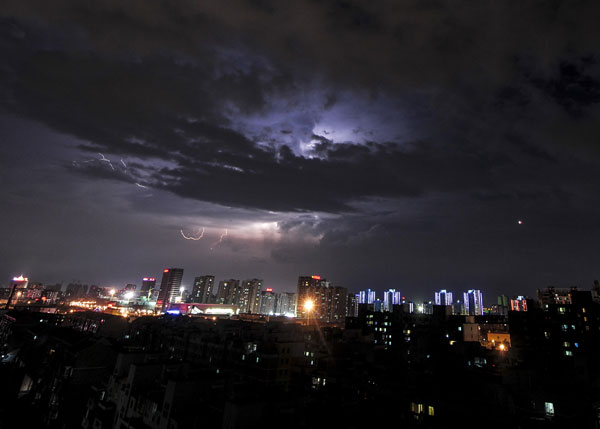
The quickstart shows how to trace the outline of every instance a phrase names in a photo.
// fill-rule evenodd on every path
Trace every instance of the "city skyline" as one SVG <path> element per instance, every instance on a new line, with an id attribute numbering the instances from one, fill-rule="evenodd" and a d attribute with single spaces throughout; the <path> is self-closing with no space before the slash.
<path id="1" fill-rule="evenodd" d="M 439 289 L 434 286 L 425 290 L 421 290 L 414 293 L 405 293 L 403 287 L 386 285 L 372 286 L 366 285 L 360 286 L 356 289 L 349 288 L 337 281 L 328 282 L 332 286 L 345 288 L 350 293 L 365 293 L 369 291 L 373 294 L 368 303 L 372 303 L 376 300 L 384 301 L 386 292 L 390 291 L 394 293 L 410 296 L 410 300 L 416 302 L 436 302 L 438 293 L 448 293 L 451 301 L 453 295 L 459 298 L 461 292 L 466 293 L 471 290 L 483 290 L 485 295 L 494 302 L 498 296 L 505 295 L 516 297 L 521 296 L 534 297 L 538 290 L 550 287 L 561 289 L 577 288 L 582 289 L 590 288 L 598 281 L 594 279 L 583 285 L 574 283 L 539 285 L 530 290 L 516 290 L 512 292 L 505 290 L 486 292 L 484 288 L 461 285 Z M 185 292 L 192 294 L 195 289 L 195 282 L 206 277 L 212 277 L 214 283 L 210 289 L 213 296 L 218 298 L 218 291 L 217 287 L 220 282 L 235 280 L 239 282 L 249 281 L 252 279 L 256 280 L 256 276 L 242 276 L 236 277 L 228 275 L 219 276 L 203 273 L 187 272 L 187 283 L 185 282 L 187 270 L 183 269 L 182 279 L 180 286 L 180 293 Z M 46 282 L 41 279 L 25 277 L 32 283 L 47 286 L 60 284 L 63 290 L 70 284 L 92 285 L 108 289 L 113 288 L 120 289 L 132 284 L 138 286 L 138 293 L 149 280 L 155 284 L 155 277 L 149 277 L 145 276 L 124 284 L 102 284 L 98 282 L 75 279 L 70 281 Z M 267 282 L 263 286 L 277 292 L 296 292 L 298 278 L 322 277 L 326 282 L 326 276 L 314 275 L 307 276 L 299 275 L 291 283 L 295 284 L 290 287 L 280 287 Z M 18 276 L 12 276 L 12 282 L 19 277 L 23 277 L 23 272 Z M 8 287 L 11 281 L 7 281 L 4 286 Z M 166 268 L 158 271 L 164 274 Z M 4 283 L 0 281 L 0 288 Z M 410 286 L 405 290 L 411 290 Z M 156 279 L 160 278 L 157 274 Z"/>
<path id="2" fill-rule="evenodd" d="M 264 279 L 274 288 L 293 291 L 296 275 L 322 272 L 350 290 L 396 288 L 414 296 L 442 289 L 482 289 L 493 295 L 530 293 L 547 285 L 588 287 L 599 276 L 596 251 L 600 237 L 598 188 L 600 184 L 597 117 L 600 113 L 599 33 L 593 30 L 599 6 L 591 1 L 573 5 L 481 3 L 476 7 L 414 1 L 377 3 L 303 1 L 284 3 L 234 1 L 229 7 L 198 3 L 93 2 L 85 6 L 70 0 L 53 4 L 9 0 L 0 13 L 0 180 L 1 280 L 25 273 L 50 283 L 83 279 L 103 284 L 128 284 L 145 275 L 159 276 L 156 267 L 181 266 L 200 275 L 208 270 L 218 278 L 251 276 Z"/>

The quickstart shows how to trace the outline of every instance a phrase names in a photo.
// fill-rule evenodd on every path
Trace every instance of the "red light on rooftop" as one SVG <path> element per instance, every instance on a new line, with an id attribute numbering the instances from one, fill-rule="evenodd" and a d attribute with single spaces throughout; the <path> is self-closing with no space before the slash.
<path id="1" fill-rule="evenodd" d="M 274 290 L 271 288 L 266 288 L 266 292 L 271 292 Z"/>
<path id="2" fill-rule="evenodd" d="M 312 278 L 313 279 L 317 280 L 321 280 L 321 276 L 317 275 L 313 275 Z"/>
<path id="3" fill-rule="evenodd" d="M 164 269 L 163 272 L 165 273 L 169 272 L 169 269 Z"/>

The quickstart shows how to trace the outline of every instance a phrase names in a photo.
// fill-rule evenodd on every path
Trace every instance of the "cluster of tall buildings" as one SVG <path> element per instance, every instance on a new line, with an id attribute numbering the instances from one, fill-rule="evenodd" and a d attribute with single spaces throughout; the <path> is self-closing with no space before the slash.
<path id="1" fill-rule="evenodd" d="M 156 309 L 161 312 L 167 310 L 171 304 L 183 301 L 191 303 L 206 304 L 229 305 L 237 306 L 242 313 L 259 314 L 295 314 L 295 308 L 296 304 L 295 295 L 285 292 L 277 294 L 270 288 L 263 289 L 263 280 L 254 278 L 241 281 L 237 279 L 228 279 L 220 281 L 215 291 L 215 276 L 207 275 L 195 277 L 191 291 L 186 295 L 182 294 L 181 284 L 183 276 L 183 268 L 168 268 L 163 270 L 163 275 L 157 296 Z M 146 287 L 142 285 L 142 292 L 151 296 L 154 285 Z"/>
<path id="2" fill-rule="evenodd" d="M 375 311 L 392 311 L 393 306 L 403 306 L 406 312 L 410 313 L 414 312 L 430 314 L 433 310 L 433 305 L 450 307 L 451 314 L 468 315 L 484 315 L 484 310 L 483 295 L 481 291 L 473 289 L 463 293 L 463 300 L 453 300 L 453 292 L 443 289 L 434 293 L 434 301 L 430 301 L 422 303 L 415 303 L 402 296 L 401 292 L 395 289 L 389 289 L 383 292 L 383 299 L 377 298 L 376 291 L 369 289 L 359 291 L 352 300 L 349 296 L 349 304 L 351 300 L 357 305 L 354 314 L 348 314 L 355 316 L 358 311 L 358 305 L 363 304 L 371 305 Z"/>
<path id="3" fill-rule="evenodd" d="M 318 275 L 300 276 L 298 280 L 297 291 L 297 317 L 304 318 L 314 317 L 316 319 L 332 322 L 343 321 L 347 315 L 348 297 L 348 292 L 346 288 L 339 286 L 332 286 L 330 282 Z"/>
<path id="4" fill-rule="evenodd" d="M 397 289 L 386 289 L 383 294 L 368 288 L 352 294 L 344 287 L 332 283 L 320 275 L 299 276 L 296 293 L 287 292 L 275 293 L 272 288 L 264 288 L 262 279 L 224 279 L 217 282 L 214 275 L 196 276 L 190 287 L 182 286 L 184 268 L 164 268 L 159 284 L 156 277 L 143 277 L 139 291 L 135 284 L 127 284 L 123 289 L 107 288 L 77 283 L 69 283 L 64 292 L 61 285 L 43 285 L 39 283 L 30 283 L 26 277 L 20 276 L 12 278 L 9 288 L 0 289 L 0 300 L 6 308 L 17 303 L 41 301 L 47 304 L 59 302 L 101 298 L 119 301 L 124 305 L 143 307 L 159 313 L 165 312 L 178 304 L 199 304 L 234 307 L 237 313 L 294 316 L 303 319 L 312 318 L 323 322 L 341 324 L 346 317 L 357 317 L 361 305 L 379 312 L 392 312 L 397 306 L 407 313 L 433 314 L 434 306 L 445 306 L 448 313 L 454 315 L 508 314 L 508 311 L 527 311 L 528 305 L 527 299 L 521 296 L 510 299 L 505 295 L 499 295 L 497 304 L 484 308 L 483 293 L 477 289 L 471 289 L 458 295 L 445 288 L 435 292 L 432 301 L 416 302 L 409 300 Z M 549 288 L 545 295 L 537 297 L 540 302 L 568 302 L 569 296 Z M 600 285 L 595 285 L 594 290 L 600 298 Z"/>

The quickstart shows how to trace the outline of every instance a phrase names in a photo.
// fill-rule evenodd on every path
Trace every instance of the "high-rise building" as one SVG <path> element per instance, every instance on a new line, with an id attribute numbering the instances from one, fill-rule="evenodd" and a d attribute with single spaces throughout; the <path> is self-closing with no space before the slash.
<path id="1" fill-rule="evenodd" d="M 252 279 L 250 280 L 244 280 L 242 284 L 241 292 L 238 304 L 240 308 L 240 312 L 245 313 L 252 313 L 257 314 L 260 310 L 260 293 L 262 289 L 262 279 Z"/>
<path id="2" fill-rule="evenodd" d="M 522 296 L 518 296 L 517 298 L 513 299 L 510 300 L 510 305 L 511 311 L 528 311 L 527 300 L 526 298 Z"/>
<path id="3" fill-rule="evenodd" d="M 313 308 L 309 311 L 314 312 L 317 306 L 320 306 L 320 299 L 317 301 L 316 291 L 323 286 L 329 285 L 327 281 L 319 275 L 314 275 L 310 276 L 300 276 L 298 280 L 297 291 L 297 300 L 296 309 L 297 317 L 306 319 L 307 313 L 305 306 L 308 301 L 312 302 Z"/>
<path id="4" fill-rule="evenodd" d="M 482 294 L 480 290 L 470 290 L 464 293 L 463 294 L 465 313 L 469 315 L 483 315 L 483 298 Z"/>
<path id="5" fill-rule="evenodd" d="M 394 305 L 398 305 L 402 304 L 402 297 L 401 292 L 394 289 L 390 289 L 384 292 L 383 309 L 385 311 L 392 311 Z"/>
<path id="6" fill-rule="evenodd" d="M 147 298 L 150 298 L 156 286 L 156 279 L 153 277 L 144 277 L 142 280 L 142 284 L 140 292 L 140 296 Z"/>
<path id="7" fill-rule="evenodd" d="M 240 281 L 236 279 L 229 279 L 220 281 L 218 287 L 216 301 L 217 304 L 239 305 L 239 298 L 241 290 L 240 285 Z"/>
<path id="8" fill-rule="evenodd" d="M 191 294 L 191 301 L 197 303 L 211 303 L 215 277 L 211 275 L 206 275 L 204 276 L 196 277 L 194 281 L 193 288 Z"/>
<path id="9" fill-rule="evenodd" d="M 266 288 L 266 290 L 260 292 L 260 314 L 270 315 L 274 314 L 276 309 L 277 297 L 272 288 Z"/>
<path id="10" fill-rule="evenodd" d="M 347 295 L 347 303 L 346 316 L 351 317 L 358 317 L 358 308 L 359 294 L 357 294 L 351 293 Z"/>
<path id="11" fill-rule="evenodd" d="M 165 311 L 171 303 L 174 303 L 176 298 L 180 296 L 180 289 L 184 270 L 180 268 L 169 268 L 163 270 L 163 274 L 157 300 L 156 307 L 157 311 Z"/>
<path id="12" fill-rule="evenodd" d="M 347 289 L 339 286 L 332 287 L 328 281 L 320 276 L 315 275 L 313 276 L 300 276 L 298 282 L 298 287 L 297 316 L 301 318 L 306 318 L 310 314 L 311 318 L 321 319 L 330 322 L 341 322 L 345 319 L 347 308 Z M 305 307 L 308 301 L 312 302 L 312 307 L 310 311 Z"/>
<path id="13" fill-rule="evenodd" d="M 434 299 L 435 305 L 453 306 L 453 296 L 452 292 L 443 289 L 438 292 L 435 292 L 435 296 Z"/>
<path id="14" fill-rule="evenodd" d="M 376 298 L 376 293 L 375 291 L 370 289 L 366 289 L 359 292 L 359 304 L 372 304 L 375 302 Z"/>
<path id="15" fill-rule="evenodd" d="M 296 316 L 296 293 L 283 292 L 277 295 L 276 303 L 276 307 L 275 314 L 288 315 Z"/>
<path id="16" fill-rule="evenodd" d="M 327 307 L 325 317 L 329 322 L 342 322 L 345 320 L 347 309 L 347 298 L 348 292 L 346 288 L 339 286 L 327 288 Z"/>

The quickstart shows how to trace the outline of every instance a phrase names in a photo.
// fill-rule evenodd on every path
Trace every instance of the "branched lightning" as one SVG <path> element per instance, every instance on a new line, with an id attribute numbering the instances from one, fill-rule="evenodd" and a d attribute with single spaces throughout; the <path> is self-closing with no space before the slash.
<path id="1" fill-rule="evenodd" d="M 110 166 L 113 171 L 115 170 L 114 166 L 113 166 L 111 161 L 105 157 L 102 153 L 98 153 L 101 157 L 100 161 L 107 162 Z"/>
<path id="2" fill-rule="evenodd" d="M 186 236 L 183 231 L 184 230 L 180 230 L 180 232 L 183 238 L 187 240 L 192 240 L 197 241 L 203 238 L 204 234 L 204 228 L 202 228 L 202 230 L 199 236 L 198 237 Z"/>
<path id="3" fill-rule="evenodd" d="M 135 182 L 135 185 L 139 187 L 144 189 L 148 189 L 148 186 L 143 185 L 139 183 Z"/>
<path id="4" fill-rule="evenodd" d="M 224 239 L 227 235 L 228 237 L 228 231 L 229 230 L 225 229 L 224 233 L 222 233 L 218 241 L 211 246 L 210 250 L 212 250 L 218 245 L 223 242 Z"/>

